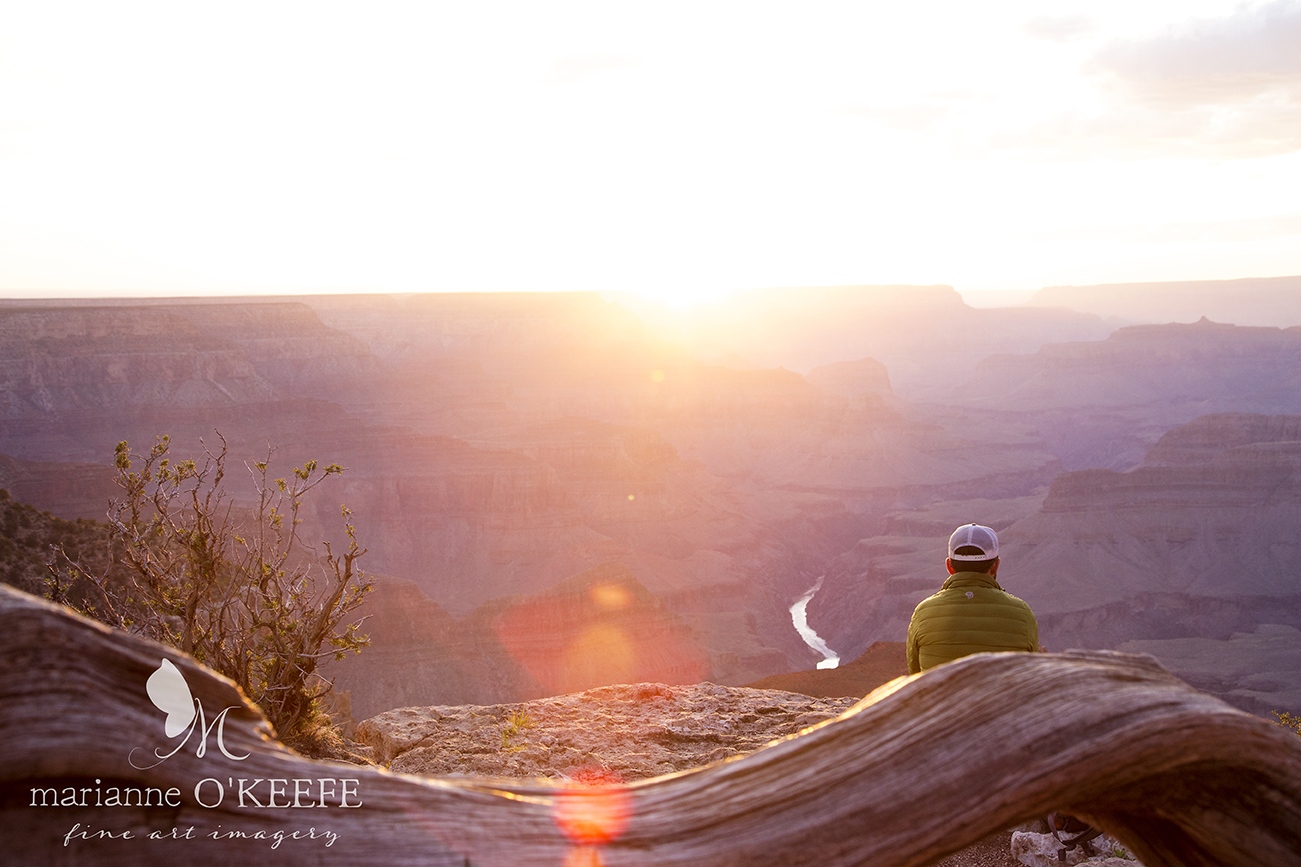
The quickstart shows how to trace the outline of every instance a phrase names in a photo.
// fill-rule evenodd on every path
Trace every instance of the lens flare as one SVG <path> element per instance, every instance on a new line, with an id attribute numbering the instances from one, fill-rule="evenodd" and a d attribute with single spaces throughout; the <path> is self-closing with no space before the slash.
<path id="1" fill-rule="evenodd" d="M 603 867 L 603 862 L 598 848 L 593 846 L 576 846 L 569 849 L 565 856 L 564 867 Z"/>
<path id="2" fill-rule="evenodd" d="M 569 840 L 581 847 L 593 847 L 608 843 L 618 838 L 626 828 L 631 809 L 630 797 L 622 787 L 604 784 L 595 786 L 579 786 L 559 794 L 555 799 L 552 819 Z"/>
<path id="3" fill-rule="evenodd" d="M 628 588 L 619 584 L 594 584 L 589 591 L 590 599 L 603 610 L 621 610 L 630 606 L 632 600 Z"/>

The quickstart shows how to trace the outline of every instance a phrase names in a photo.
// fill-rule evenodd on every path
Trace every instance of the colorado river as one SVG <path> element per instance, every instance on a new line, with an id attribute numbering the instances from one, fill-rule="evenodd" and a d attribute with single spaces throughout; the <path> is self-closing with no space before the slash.
<path id="1" fill-rule="evenodd" d="M 793 625 L 807 645 L 817 652 L 823 655 L 823 660 L 817 664 L 817 669 L 825 669 L 836 668 L 839 663 L 839 657 L 813 629 L 809 627 L 807 620 L 807 605 L 822 585 L 825 576 L 820 576 L 815 585 L 796 601 L 790 608 Z"/>

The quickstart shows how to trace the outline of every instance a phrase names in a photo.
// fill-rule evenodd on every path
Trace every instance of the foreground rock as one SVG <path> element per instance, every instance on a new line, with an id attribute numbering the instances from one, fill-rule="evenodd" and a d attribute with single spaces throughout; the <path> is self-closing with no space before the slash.
<path id="1" fill-rule="evenodd" d="M 401 708 L 367 719 L 358 726 L 357 740 L 373 748 L 375 760 L 398 772 L 441 776 L 458 775 L 589 780 L 630 781 L 686 770 L 754 751 L 763 745 L 840 715 L 859 700 L 854 697 L 823 699 L 786 692 L 702 683 L 688 686 L 653 684 L 605 686 L 570 695 L 504 705 Z"/>

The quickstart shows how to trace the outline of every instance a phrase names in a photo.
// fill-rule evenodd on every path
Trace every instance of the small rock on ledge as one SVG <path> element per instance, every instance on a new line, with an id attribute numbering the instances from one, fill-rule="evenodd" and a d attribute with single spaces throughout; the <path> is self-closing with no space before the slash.
<path id="1" fill-rule="evenodd" d="M 1067 852 L 1065 862 L 1059 860 L 1058 853 L 1063 847 L 1051 833 L 1038 833 L 1019 831 L 1012 833 L 1011 846 L 1012 856 L 1027 867 L 1058 867 L 1063 863 L 1072 867 L 1143 867 L 1118 840 L 1104 834 Z"/>

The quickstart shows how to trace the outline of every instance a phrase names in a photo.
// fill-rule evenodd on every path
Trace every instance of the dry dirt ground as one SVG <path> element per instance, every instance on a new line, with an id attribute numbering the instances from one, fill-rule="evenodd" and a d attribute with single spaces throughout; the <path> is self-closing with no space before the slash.
<path id="1" fill-rule="evenodd" d="M 992 835 L 952 855 L 933 863 L 934 867 L 1024 867 L 1011 854 L 1011 830 Z"/>

